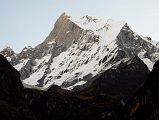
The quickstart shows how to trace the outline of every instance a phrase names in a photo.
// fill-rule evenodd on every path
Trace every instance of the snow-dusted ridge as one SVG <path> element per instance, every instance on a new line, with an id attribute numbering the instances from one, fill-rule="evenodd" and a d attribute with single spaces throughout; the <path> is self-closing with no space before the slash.
<path id="1" fill-rule="evenodd" d="M 126 22 L 120 21 L 116 21 L 109 19 L 104 19 L 93 17 L 87 15 L 79 19 L 75 19 L 71 17 L 64 13 L 60 17 L 57 21 L 53 30 L 43 43 L 34 48 L 25 48 L 20 54 L 14 55 L 16 56 L 14 59 L 15 63 L 13 64 L 15 68 L 21 72 L 24 85 L 31 87 L 38 87 L 45 89 L 49 88 L 52 84 L 58 85 L 65 89 L 72 89 L 76 86 L 79 86 L 87 83 L 88 80 L 91 80 L 91 78 L 109 69 L 115 69 L 119 64 L 119 63 L 128 61 L 132 57 L 136 55 L 147 65 L 150 70 L 151 70 L 154 63 L 159 57 L 159 49 L 157 43 L 132 31 L 129 27 Z M 13 61 L 13 59 L 10 60 Z"/>

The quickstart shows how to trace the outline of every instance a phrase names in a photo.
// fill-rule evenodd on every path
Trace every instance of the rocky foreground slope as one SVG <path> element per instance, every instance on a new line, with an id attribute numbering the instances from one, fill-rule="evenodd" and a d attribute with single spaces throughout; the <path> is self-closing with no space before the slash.
<path id="1" fill-rule="evenodd" d="M 108 19 L 103 19 L 92 17 L 87 15 L 79 19 L 75 19 L 65 13 L 63 13 L 58 19 L 55 24 L 53 29 L 45 40 L 45 41 L 40 44 L 34 48 L 29 47 L 25 47 L 19 54 L 14 53 L 12 49 L 8 47 L 1 51 L 0 53 L 4 55 L 17 70 L 20 71 L 22 81 L 24 86 L 33 88 L 38 87 L 45 90 L 53 85 L 57 85 L 69 90 L 82 89 L 84 88 L 92 82 L 93 82 L 94 78 L 99 77 L 103 73 L 108 70 L 110 71 L 116 69 L 120 64 L 124 64 L 131 63 L 131 59 L 137 55 L 147 66 L 151 70 L 154 63 L 159 57 L 159 48 L 157 42 L 152 41 L 150 37 L 144 37 L 136 33 L 131 30 L 126 22 L 119 21 L 119 22 Z M 114 84 L 111 80 L 109 84 Z M 142 84 L 144 83 L 138 82 Z"/>

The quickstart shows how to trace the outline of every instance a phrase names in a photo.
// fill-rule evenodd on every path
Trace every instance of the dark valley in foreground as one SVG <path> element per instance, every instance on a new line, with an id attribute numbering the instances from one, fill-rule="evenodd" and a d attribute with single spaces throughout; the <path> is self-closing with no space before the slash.
<path id="1" fill-rule="evenodd" d="M 104 72 L 100 77 L 96 78 L 92 84 L 87 88 L 80 91 L 70 91 L 62 89 L 58 86 L 53 85 L 46 91 L 37 90 L 33 89 L 23 88 L 20 78 L 19 72 L 12 67 L 8 61 L 4 57 L 0 55 L 0 118 L 2 120 L 64 120 L 86 120 L 84 119 L 101 120 L 103 119 L 108 120 L 142 120 L 140 119 L 149 120 L 157 120 L 159 117 L 158 109 L 159 110 L 158 102 L 159 98 L 159 84 L 158 80 L 159 68 L 159 61 L 156 62 L 153 69 L 150 74 L 146 66 L 140 59 L 136 58 L 132 59 L 134 63 L 126 64 L 121 66 L 115 70 Z M 121 80 L 133 81 L 134 77 L 131 80 L 131 76 L 138 76 L 135 78 L 139 80 L 144 77 L 149 76 L 144 83 L 137 92 L 133 93 L 136 88 L 126 91 L 128 88 L 121 86 L 120 82 L 125 82 Z M 111 80 L 116 81 L 116 84 L 108 84 L 107 77 L 111 74 L 118 77 L 111 78 Z M 128 75 L 124 75 L 125 72 Z M 130 75 L 130 78 L 126 77 Z M 142 70 L 138 68 L 142 68 Z"/>
<path id="2" fill-rule="evenodd" d="M 63 13 L 56 22 L 53 29 L 45 41 L 34 48 L 26 47 L 20 53 L 16 53 L 9 47 L 2 49 L 0 57 L 0 119 L 3 120 L 86 120 L 84 119 L 100 120 L 104 119 L 109 120 L 155 120 L 159 119 L 158 103 L 159 95 L 159 84 L 158 80 L 159 70 L 159 62 L 157 61 L 159 57 L 159 47 L 157 42 L 152 41 L 150 37 L 144 37 L 132 31 L 129 27 L 127 23 L 121 21 L 117 22 L 110 19 L 103 19 L 92 17 L 87 15 L 77 20 Z"/>

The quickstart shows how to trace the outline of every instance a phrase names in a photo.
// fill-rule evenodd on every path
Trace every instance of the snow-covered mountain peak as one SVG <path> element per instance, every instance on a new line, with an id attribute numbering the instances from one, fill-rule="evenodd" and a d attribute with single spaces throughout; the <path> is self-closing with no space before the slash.
<path id="1" fill-rule="evenodd" d="M 4 50 L 13 51 L 13 49 L 9 46 L 5 46 L 2 51 Z"/>
<path id="2" fill-rule="evenodd" d="M 71 17 L 67 17 L 67 15 L 61 15 L 59 19 L 56 21 L 54 29 L 50 34 L 48 38 L 51 37 L 50 39 L 46 39 L 47 46 L 53 45 L 53 51 L 46 55 L 40 59 L 35 59 L 36 64 L 33 69 L 37 69 L 39 65 L 41 69 L 36 71 L 29 77 L 24 80 L 25 85 L 26 84 L 43 86 L 44 88 L 48 88 L 50 85 L 55 84 L 61 86 L 65 88 L 71 89 L 75 86 L 85 84 L 88 79 L 95 76 L 101 72 L 115 65 L 107 64 L 115 62 L 113 57 L 118 56 L 118 50 L 116 42 L 117 37 L 123 27 L 127 23 L 123 22 L 116 22 L 112 20 L 98 19 L 90 16 L 86 16 L 81 19 L 76 20 Z M 55 57 L 54 53 L 56 53 L 55 50 L 67 46 L 70 41 L 70 46 L 66 50 L 62 52 L 57 51 L 57 53 L 61 53 Z M 89 22 L 85 24 L 88 20 Z M 49 64 L 47 67 L 47 62 Z M 44 72 L 44 74 L 40 74 Z M 94 21 L 91 20 L 96 20 Z"/>
<path id="3" fill-rule="evenodd" d="M 64 12 L 60 15 L 59 19 L 61 17 L 70 17 L 70 15 L 65 12 Z"/>
<path id="4" fill-rule="evenodd" d="M 0 51 L 0 53 L 4 55 L 5 57 L 9 57 L 13 55 L 14 53 L 15 55 L 15 53 L 11 47 L 9 46 L 4 47 L 6 48 L 2 48 L 4 49 Z"/>
<path id="5" fill-rule="evenodd" d="M 11 47 L 7 46 L 2 50 L 0 51 L 0 55 L 1 54 L 5 57 L 6 57 L 8 61 L 12 64 L 14 63 L 16 56 L 16 54 Z"/>
<path id="6" fill-rule="evenodd" d="M 45 40 L 45 41 L 38 45 L 34 48 L 24 48 L 21 53 L 17 54 L 11 61 L 16 69 L 20 71 L 22 78 L 23 82 L 27 87 L 27 85 L 43 87 L 45 90 L 53 84 L 55 84 L 67 89 L 72 89 L 77 86 L 81 86 L 87 84 L 88 80 L 90 83 L 93 78 L 99 75 L 103 72 L 109 69 L 116 69 L 121 63 L 125 63 L 130 60 L 134 56 L 138 56 L 149 68 L 151 70 L 154 63 L 159 57 L 159 50 L 155 42 L 146 37 L 143 37 L 132 31 L 129 27 L 126 22 L 120 21 L 116 21 L 109 19 L 105 19 L 93 17 L 87 15 L 81 18 L 77 19 L 70 16 L 64 13 L 57 19 L 53 29 Z"/>

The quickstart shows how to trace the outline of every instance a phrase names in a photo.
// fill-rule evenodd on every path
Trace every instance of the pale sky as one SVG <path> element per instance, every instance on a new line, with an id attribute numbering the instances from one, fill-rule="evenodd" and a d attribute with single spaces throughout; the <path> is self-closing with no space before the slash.
<path id="1" fill-rule="evenodd" d="M 54 24 L 57 19 L 64 11 L 73 17 L 79 18 L 85 15 L 98 16 L 104 18 L 108 18 L 119 21 L 126 21 L 132 30 L 142 35 L 146 36 L 150 36 L 154 41 L 159 41 L 159 0 L 0 0 L 0 49 L 6 46 L 11 46 L 16 52 L 20 52 L 25 46 L 30 46 L 34 47 L 40 43 L 45 40 L 45 39 L 53 28 Z"/>

